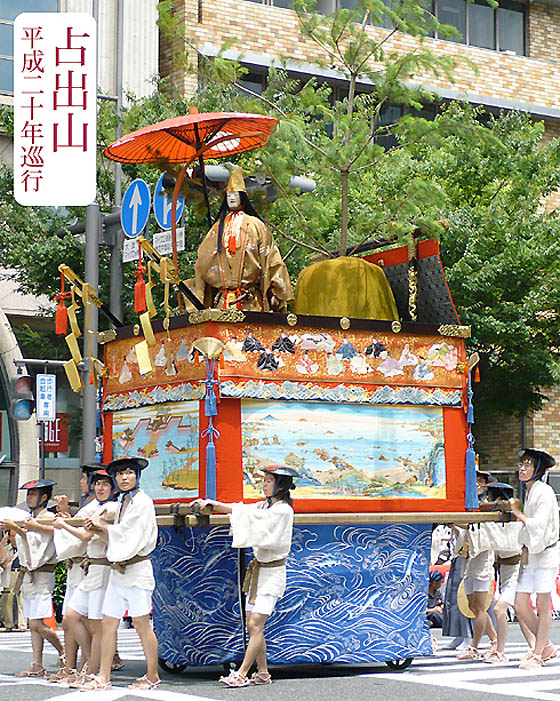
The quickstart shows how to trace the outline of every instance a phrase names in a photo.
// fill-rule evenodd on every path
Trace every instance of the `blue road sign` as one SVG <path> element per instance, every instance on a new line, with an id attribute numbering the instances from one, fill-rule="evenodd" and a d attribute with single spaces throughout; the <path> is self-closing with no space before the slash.
<path id="1" fill-rule="evenodd" d="M 166 230 L 171 229 L 171 215 L 172 199 L 169 192 L 164 189 L 163 182 L 166 174 L 164 172 L 159 179 L 154 192 L 153 204 L 154 214 L 158 224 L 161 228 Z M 184 207 L 184 197 L 179 194 L 177 202 L 176 223 L 178 223 Z"/>
<path id="2" fill-rule="evenodd" d="M 145 227 L 149 217 L 151 201 L 150 193 L 150 189 L 147 183 L 141 179 L 136 179 L 129 186 L 123 198 L 121 210 L 121 224 L 123 231 L 128 238 L 135 238 L 139 236 Z"/>

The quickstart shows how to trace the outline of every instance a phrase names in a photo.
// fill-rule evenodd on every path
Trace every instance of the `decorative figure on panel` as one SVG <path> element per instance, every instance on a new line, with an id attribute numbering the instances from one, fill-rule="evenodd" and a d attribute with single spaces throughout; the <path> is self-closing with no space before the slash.
<path id="1" fill-rule="evenodd" d="M 247 359 L 242 351 L 243 346 L 243 342 L 237 340 L 237 336 L 234 335 L 230 340 L 226 342 L 224 349 L 223 356 L 224 360 L 230 362 L 242 362 Z"/>
<path id="2" fill-rule="evenodd" d="M 423 356 L 420 356 L 418 364 L 413 371 L 413 377 L 418 380 L 431 380 L 434 378 L 434 374 L 430 368 L 429 363 Z"/>
<path id="3" fill-rule="evenodd" d="M 337 355 L 341 355 L 344 360 L 350 360 L 356 355 L 356 351 L 353 345 L 349 342 L 347 337 L 345 335 L 343 342 L 337 351 Z"/>
<path id="4" fill-rule="evenodd" d="M 345 368 L 343 363 L 339 356 L 328 351 L 326 359 L 326 363 L 327 371 L 329 375 L 337 375 L 344 371 Z"/>
<path id="5" fill-rule="evenodd" d="M 366 348 L 365 353 L 366 356 L 372 356 L 375 358 L 384 358 L 388 355 L 387 351 L 386 346 L 382 343 L 375 337 L 374 337 L 371 344 Z"/>
<path id="6" fill-rule="evenodd" d="M 197 261 L 195 265 L 195 292 L 207 307 L 255 311 L 285 311 L 288 303 L 294 298 L 287 269 L 270 232 L 251 205 L 240 168 L 236 168 L 232 173 L 227 187 L 226 196 L 220 209 L 218 218 L 199 247 Z"/>
<path id="7" fill-rule="evenodd" d="M 318 371 L 319 367 L 318 363 L 312 361 L 308 354 L 308 351 L 305 351 L 304 356 L 299 359 L 296 365 L 296 369 L 303 374 L 314 374 Z"/>
<path id="8" fill-rule="evenodd" d="M 292 341 L 283 330 L 280 335 L 274 342 L 271 349 L 281 353 L 288 353 L 295 354 L 295 348 Z"/>
<path id="9" fill-rule="evenodd" d="M 265 348 L 259 357 L 257 364 L 257 368 L 261 370 L 265 370 L 275 372 L 280 366 L 279 360 L 271 349 Z"/>
<path id="10" fill-rule="evenodd" d="M 264 350 L 264 346 L 256 339 L 250 331 L 248 330 L 244 341 L 242 347 L 242 352 L 261 352 Z"/>

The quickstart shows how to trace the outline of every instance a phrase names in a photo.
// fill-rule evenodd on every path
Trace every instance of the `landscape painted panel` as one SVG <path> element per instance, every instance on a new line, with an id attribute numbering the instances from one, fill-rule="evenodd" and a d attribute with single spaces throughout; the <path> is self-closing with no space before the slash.
<path id="1" fill-rule="evenodd" d="M 149 465 L 142 473 L 141 486 L 153 499 L 190 498 L 198 496 L 198 478 L 199 466 L 198 457 L 199 401 L 169 403 L 116 412 L 113 415 L 113 458 L 132 456 L 144 457 L 149 460 Z"/>
<path id="2" fill-rule="evenodd" d="M 435 407 L 407 407 L 355 405 L 308 402 L 276 402 L 242 400 L 242 421 L 244 498 L 262 497 L 260 470 L 271 464 L 288 464 L 301 474 L 296 481 L 297 488 L 292 495 L 297 498 L 371 498 L 375 499 L 402 498 L 427 498 L 444 499 L 446 495 L 446 479 L 443 416 L 442 409 Z"/>

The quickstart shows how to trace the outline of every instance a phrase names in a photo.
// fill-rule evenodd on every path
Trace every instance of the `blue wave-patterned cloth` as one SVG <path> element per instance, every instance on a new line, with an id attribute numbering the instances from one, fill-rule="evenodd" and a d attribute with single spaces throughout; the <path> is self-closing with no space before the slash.
<path id="1" fill-rule="evenodd" d="M 426 610 L 431 529 L 429 525 L 408 525 L 342 526 L 296 526 L 288 566 L 286 591 L 266 625 L 267 657 L 271 664 L 336 663 L 352 664 L 387 661 L 432 654 Z M 156 578 L 154 597 L 154 628 L 159 641 L 159 656 L 169 663 L 203 666 L 242 659 L 243 653 L 238 585 L 238 551 L 232 549 L 228 527 L 215 527 L 208 530 L 160 528 L 158 547 L 152 556 Z"/>

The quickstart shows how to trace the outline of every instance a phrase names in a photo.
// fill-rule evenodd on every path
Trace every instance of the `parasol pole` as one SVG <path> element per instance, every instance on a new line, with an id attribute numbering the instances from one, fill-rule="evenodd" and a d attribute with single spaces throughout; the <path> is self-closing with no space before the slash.
<path id="1" fill-rule="evenodd" d="M 204 198 L 207 210 L 207 218 L 209 230 L 212 226 L 212 223 L 210 205 L 208 192 L 205 179 L 205 172 L 204 159 L 202 153 L 200 153 L 199 158 L 199 164 L 201 171 L 201 180 Z M 197 151 L 200 147 L 200 140 L 198 126 L 195 122 L 194 127 L 197 143 Z"/>

